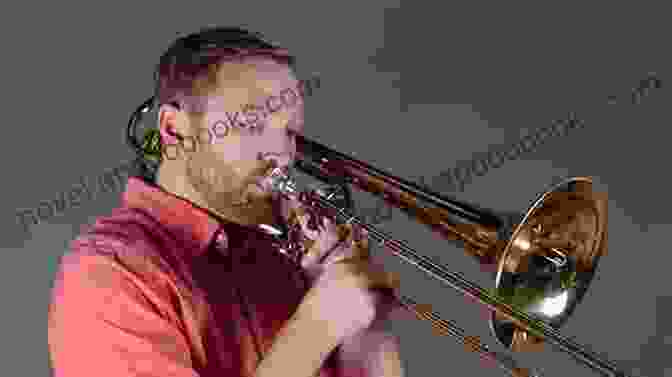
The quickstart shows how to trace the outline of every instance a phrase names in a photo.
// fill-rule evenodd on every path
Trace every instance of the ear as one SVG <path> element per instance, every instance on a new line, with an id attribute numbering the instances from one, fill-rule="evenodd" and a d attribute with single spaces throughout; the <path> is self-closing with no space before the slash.
<path id="1" fill-rule="evenodd" d="M 179 136 L 185 134 L 187 124 L 188 120 L 184 114 L 177 106 L 170 104 L 164 104 L 159 107 L 158 116 L 158 127 L 161 137 L 162 144 L 166 145 L 179 144 Z"/>

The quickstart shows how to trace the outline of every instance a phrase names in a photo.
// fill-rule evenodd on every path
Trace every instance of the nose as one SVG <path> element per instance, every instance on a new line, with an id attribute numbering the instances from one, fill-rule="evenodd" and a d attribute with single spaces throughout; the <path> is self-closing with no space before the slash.
<path id="1" fill-rule="evenodd" d="M 293 153 L 267 153 L 261 158 L 268 163 L 272 162 L 275 167 L 285 168 L 291 165 L 294 159 Z"/>
<path id="2" fill-rule="evenodd" d="M 292 165 L 294 161 L 296 155 L 295 151 L 286 151 L 284 152 L 267 152 L 260 155 L 260 159 L 273 166 L 279 168 L 284 169 Z"/>

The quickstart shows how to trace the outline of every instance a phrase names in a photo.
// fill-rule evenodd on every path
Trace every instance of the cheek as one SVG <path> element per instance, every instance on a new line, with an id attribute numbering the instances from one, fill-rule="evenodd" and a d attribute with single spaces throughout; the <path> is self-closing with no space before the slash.
<path id="1" fill-rule="evenodd" d="M 257 140 L 252 140 L 248 137 L 244 136 L 239 137 L 235 135 L 235 140 L 231 139 L 225 143 L 219 143 L 211 146 L 213 152 L 221 159 L 228 161 L 237 161 L 241 160 L 245 161 L 250 160 L 256 160 L 260 149 L 260 144 Z"/>
<path id="2" fill-rule="evenodd" d="M 267 132 L 264 136 L 258 140 L 256 144 L 259 151 L 264 152 L 268 152 L 277 150 L 279 140 L 277 136 L 272 133 L 267 131 Z"/>
<path id="3" fill-rule="evenodd" d="M 236 178 L 235 180 L 244 179 L 251 173 L 258 169 L 257 148 L 254 143 L 248 143 L 248 145 L 242 145 L 238 143 L 233 143 L 225 145 L 218 145 L 216 150 L 207 157 L 208 161 L 204 161 L 202 164 L 213 167 L 216 171 L 228 176 L 232 176 Z"/>
<path id="4" fill-rule="evenodd" d="M 263 137 L 259 138 L 259 145 L 263 147 L 265 151 L 277 151 L 278 147 L 285 145 L 288 141 L 288 137 L 287 133 L 288 131 L 286 127 L 276 128 L 268 127 L 264 132 Z"/>

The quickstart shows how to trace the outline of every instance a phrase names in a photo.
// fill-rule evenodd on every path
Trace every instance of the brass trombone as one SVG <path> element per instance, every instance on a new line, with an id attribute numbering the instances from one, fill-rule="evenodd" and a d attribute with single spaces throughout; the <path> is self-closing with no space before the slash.
<path id="1" fill-rule="evenodd" d="M 600 257 L 606 253 L 607 229 L 607 195 L 594 192 L 592 180 L 586 177 L 568 178 L 540 195 L 522 216 L 497 215 L 490 211 L 450 199 L 299 135 L 297 139 L 297 156 L 295 168 L 325 183 L 319 189 L 300 188 L 288 170 L 274 169 L 266 183 L 277 192 L 294 197 L 320 216 L 329 216 L 343 223 L 354 223 L 369 231 L 369 236 L 406 262 L 415 266 L 442 283 L 476 300 L 491 310 L 490 327 L 497 340 L 511 351 L 537 350 L 545 341 L 560 348 L 579 362 L 606 376 L 623 377 L 628 376 L 612 362 L 561 334 L 558 330 L 567 320 L 584 296 L 595 274 Z M 394 238 L 353 215 L 349 186 L 380 196 L 387 202 L 451 240 L 460 242 L 466 251 L 480 263 L 496 266 L 495 288 L 489 291 L 421 255 L 405 242 Z M 467 336 L 454 322 L 445 320 L 431 310 L 407 297 L 398 297 L 399 302 L 421 319 L 428 320 L 440 333 L 454 337 L 483 356 L 493 358 L 513 377 L 539 376 L 539 372 L 519 367 L 511 357 L 491 351 L 474 337 Z M 298 234 L 298 223 L 290 221 L 288 229 L 276 231 L 284 241 L 282 252 L 298 263 L 308 246 Z"/>
<path id="2" fill-rule="evenodd" d="M 399 257 L 444 284 L 476 300 L 491 310 L 490 328 L 498 341 L 513 352 L 537 349 L 546 341 L 568 353 L 576 360 L 605 376 L 614 377 L 630 377 L 612 362 L 561 334 L 558 330 L 567 320 L 584 296 L 596 272 L 598 262 L 607 249 L 607 195 L 594 192 L 591 178 L 584 177 L 569 178 L 542 193 L 522 215 L 503 215 L 454 200 L 369 165 L 297 134 L 297 169 L 325 183 L 323 187 L 317 189 L 301 188 L 286 170 L 274 169 L 267 182 L 272 189 L 286 196 L 293 196 L 322 216 L 330 216 L 345 223 L 354 223 L 368 230 L 369 236 Z M 430 227 L 447 239 L 460 242 L 467 253 L 479 263 L 496 267 L 495 286 L 491 292 L 419 254 L 405 242 L 392 237 L 352 214 L 351 186 L 379 196 L 414 219 Z M 512 377 L 540 377 L 540 372 L 521 367 L 508 355 L 492 351 L 475 337 L 469 336 L 454 322 L 443 319 L 425 305 L 419 304 L 407 297 L 398 297 L 401 304 L 421 319 L 428 320 L 439 333 L 451 336 L 482 356 L 496 362 Z M 278 236 L 280 251 L 297 263 L 308 248 L 298 223 L 290 221 L 287 227 L 263 224 L 261 229 Z M 157 168 L 147 157 L 153 152 L 139 144 L 134 133 L 144 114 L 151 110 L 154 100 L 152 96 L 133 112 L 127 128 L 127 142 L 135 149 L 146 155 L 142 160 L 149 164 L 143 167 L 143 174 Z"/>

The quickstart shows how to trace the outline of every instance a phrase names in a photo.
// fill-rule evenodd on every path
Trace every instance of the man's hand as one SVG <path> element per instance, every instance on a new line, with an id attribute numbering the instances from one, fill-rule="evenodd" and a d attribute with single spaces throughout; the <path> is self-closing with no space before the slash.
<path id="1" fill-rule="evenodd" d="M 398 314 L 405 311 L 395 298 L 398 287 L 398 278 L 392 290 L 383 296 L 378 305 L 375 318 L 370 326 L 345 339 L 340 346 L 336 356 L 342 377 L 402 377 L 403 373 L 399 353 L 399 342 L 396 336 L 385 328 L 387 323 Z M 340 257 L 331 253 L 336 249 L 344 234 L 352 234 L 354 238 L 362 240 L 360 244 L 360 257 L 367 259 L 372 266 L 378 263 L 370 257 L 366 231 L 358 227 L 337 225 L 328 219 L 323 219 L 318 226 L 317 230 L 310 229 L 308 225 L 309 216 L 299 217 L 299 223 L 306 237 L 315 242 L 302 261 L 302 266 L 313 279 L 317 279 L 322 273 L 325 267 Z"/>
<path id="2" fill-rule="evenodd" d="M 394 299 L 396 293 L 380 303 L 381 309 L 376 313 L 376 317 L 370 326 L 344 341 L 338 350 L 337 358 L 342 377 L 404 377 L 400 354 L 399 338 L 389 330 L 389 325 L 392 320 L 410 319 L 409 312 Z"/>
<path id="3" fill-rule="evenodd" d="M 399 353 L 399 342 L 397 337 L 389 331 L 378 327 L 375 322 L 370 328 L 361 331 L 343 342 L 340 347 L 337 356 L 340 373 L 342 377 L 403 377 L 404 375 Z"/>

